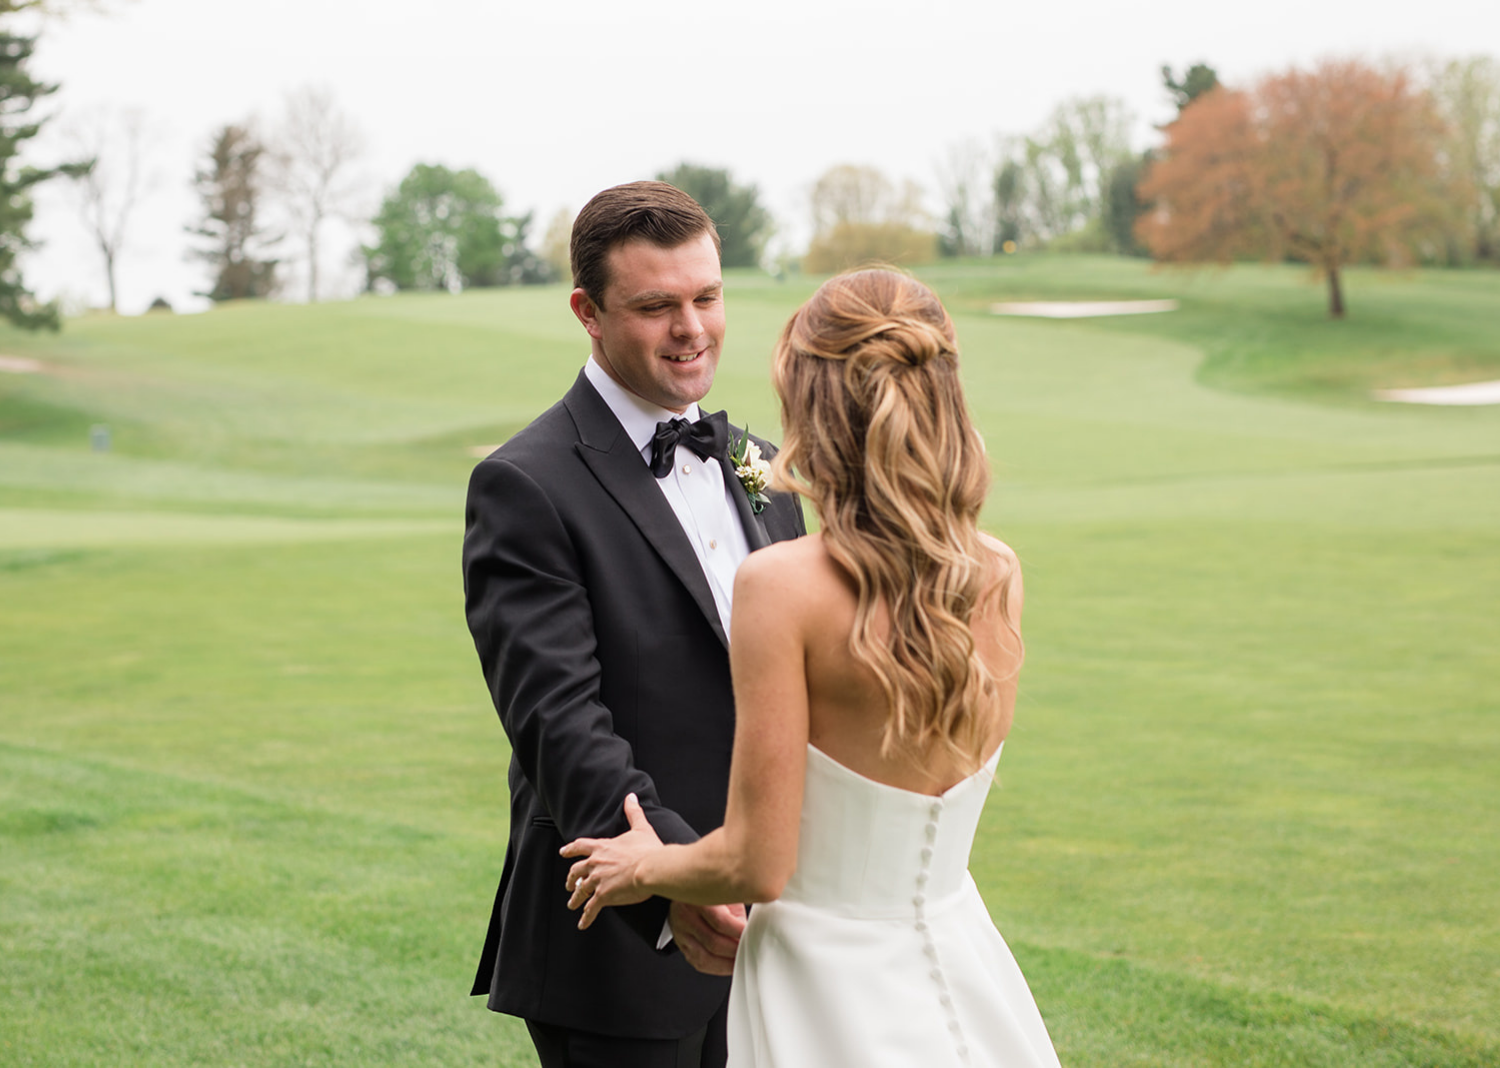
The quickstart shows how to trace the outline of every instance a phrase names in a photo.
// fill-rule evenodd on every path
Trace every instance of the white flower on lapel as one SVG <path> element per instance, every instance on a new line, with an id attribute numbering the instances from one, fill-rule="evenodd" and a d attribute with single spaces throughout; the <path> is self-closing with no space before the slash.
<path id="1" fill-rule="evenodd" d="M 735 466 L 735 472 L 746 492 L 754 514 L 759 514 L 769 502 L 766 492 L 770 475 L 770 464 L 763 459 L 759 446 L 749 439 L 748 426 L 738 439 L 731 435 L 729 455 Z"/>

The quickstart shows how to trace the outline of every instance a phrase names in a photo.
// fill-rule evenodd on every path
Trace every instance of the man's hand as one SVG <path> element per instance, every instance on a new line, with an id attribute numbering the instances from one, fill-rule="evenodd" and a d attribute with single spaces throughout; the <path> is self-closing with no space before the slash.
<path id="1" fill-rule="evenodd" d="M 688 963 L 700 972 L 727 977 L 732 974 L 734 959 L 741 935 L 746 925 L 746 909 L 742 904 L 701 906 L 674 901 L 670 903 L 669 918 L 673 937 Z"/>

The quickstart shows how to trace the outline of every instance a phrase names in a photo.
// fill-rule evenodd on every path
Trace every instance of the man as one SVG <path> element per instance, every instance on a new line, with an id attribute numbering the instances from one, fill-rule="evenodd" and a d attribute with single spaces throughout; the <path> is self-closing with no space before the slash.
<path id="1" fill-rule="evenodd" d="M 622 799 L 634 791 L 663 841 L 690 842 L 723 822 L 734 719 L 726 643 L 734 569 L 750 550 L 806 532 L 794 497 L 755 501 L 734 471 L 723 412 L 701 420 L 697 403 L 712 386 L 725 330 L 718 241 L 712 222 L 693 199 L 663 182 L 638 182 L 605 190 L 575 220 L 570 252 L 575 285 L 570 306 L 590 337 L 590 360 L 562 400 L 476 467 L 470 482 L 463 558 L 467 616 L 485 676 L 510 743 L 510 842 L 473 993 L 487 995 L 489 1008 L 525 1018 L 544 1067 L 722 1066 L 727 983 L 744 911 L 653 901 L 609 912 L 584 933 L 566 907 L 564 844 L 579 836 L 610 836 L 626 830 Z"/>

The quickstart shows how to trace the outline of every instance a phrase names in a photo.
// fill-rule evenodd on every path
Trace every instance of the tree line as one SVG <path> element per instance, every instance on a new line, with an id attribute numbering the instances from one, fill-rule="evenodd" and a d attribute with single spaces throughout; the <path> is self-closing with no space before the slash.
<path id="1" fill-rule="evenodd" d="M 1350 263 L 1500 265 L 1500 64 L 1487 56 L 1414 69 L 1342 60 L 1268 76 L 1247 87 L 1226 86 L 1206 63 L 1161 71 L 1162 86 L 1178 113 L 1160 128 L 1161 144 L 1143 153 L 1131 149 L 1132 116 L 1118 99 L 1091 95 L 1062 102 L 1031 134 L 952 144 L 936 167 L 939 214 L 930 214 L 926 190 L 856 163 L 830 167 L 807 191 L 811 239 L 799 256 L 765 263 L 775 223 L 756 186 L 739 182 L 727 170 L 685 162 L 656 175 L 694 195 L 717 223 L 725 266 L 797 266 L 816 274 L 874 260 L 913 264 L 941 257 L 1004 255 L 1034 249 L 1112 252 L 1180 263 L 1262 259 L 1306 262 L 1328 280 L 1330 315 L 1343 316 L 1342 272 Z M 364 136 L 327 91 L 308 88 L 288 96 L 281 118 L 264 135 L 249 121 L 224 124 L 210 135 L 192 176 L 200 213 L 188 231 L 210 281 L 201 294 L 215 301 L 268 297 L 284 291 L 289 264 L 304 264 L 304 300 L 320 298 L 320 252 L 327 222 L 341 218 L 371 235 L 357 252 L 367 291 L 447 290 L 566 281 L 571 213 L 561 210 L 538 236 L 533 212 L 511 213 L 491 179 L 475 170 L 421 162 L 385 193 L 373 215 L 360 213 Z M 59 87 L 36 81 L 27 70 L 36 38 L 14 32 L 10 16 L 29 8 L 66 6 L 67 0 L 0 0 L 0 315 L 24 327 L 57 327 L 58 307 L 38 301 L 24 284 L 17 261 L 33 211 L 31 192 L 42 181 L 67 181 L 100 258 L 114 309 L 119 265 L 140 189 L 143 134 L 139 116 L 99 116 L 72 129 L 72 162 L 48 168 L 20 166 L 19 151 L 45 124 L 34 108 Z"/>
<path id="2" fill-rule="evenodd" d="M 952 145 L 936 167 L 941 214 L 929 214 L 926 191 L 912 181 L 897 183 L 873 167 L 845 163 L 828 169 L 807 192 L 812 237 L 795 264 L 817 274 L 872 260 L 912 264 L 943 257 L 1003 255 L 1030 249 L 1108 252 L 1182 263 L 1256 259 L 1307 262 L 1328 281 L 1330 315 L 1343 316 L 1342 271 L 1349 263 L 1500 265 L 1500 64 L 1487 56 L 1413 69 L 1330 59 L 1314 68 L 1269 75 L 1249 87 L 1225 86 L 1209 64 L 1161 68 L 1161 84 L 1177 115 L 1160 128 L 1161 144 L 1142 153 L 1131 150 L 1132 118 L 1122 102 L 1106 96 L 1079 97 L 1059 104 L 1037 130 L 984 145 L 974 140 Z M 533 214 L 507 215 L 496 187 L 475 171 L 419 163 L 386 197 L 370 222 L 376 239 L 362 250 L 369 289 L 465 289 L 566 279 L 570 212 L 557 213 L 533 250 Z M 718 224 L 726 267 L 762 265 L 775 225 L 755 186 L 737 182 L 727 170 L 684 162 L 656 175 L 696 196 Z M 216 288 L 213 295 L 264 295 L 251 280 L 272 284 L 272 259 L 248 270 L 223 237 L 206 252 L 224 278 L 244 279 L 245 289 Z M 318 217 L 312 191 L 315 151 L 271 152 L 283 177 L 300 160 L 307 246 L 313 255 Z M 213 215 L 237 183 L 214 158 L 198 178 L 212 225 L 200 234 L 226 233 L 230 223 Z M 326 103 L 316 116 L 331 131 L 336 120 Z M 337 143 L 339 137 L 303 137 L 304 145 Z"/>

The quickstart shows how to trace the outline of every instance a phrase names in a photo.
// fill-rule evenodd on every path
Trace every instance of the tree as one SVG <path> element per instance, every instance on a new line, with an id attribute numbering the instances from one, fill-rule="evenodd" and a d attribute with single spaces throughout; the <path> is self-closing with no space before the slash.
<path id="1" fill-rule="evenodd" d="M 103 261 L 108 291 L 108 309 L 113 312 L 118 306 L 118 264 L 126 243 L 128 225 L 140 195 L 144 131 L 140 112 L 130 111 L 117 115 L 109 111 L 98 111 L 71 126 L 69 137 L 73 150 L 86 163 L 73 176 L 82 221 L 99 250 Z"/>
<path id="2" fill-rule="evenodd" d="M 32 109 L 39 100 L 55 92 L 59 86 L 37 82 L 27 70 L 37 38 L 13 33 L 7 28 L 0 28 L 0 314 L 12 323 L 27 329 L 58 329 L 60 321 L 56 303 L 40 303 L 26 287 L 18 261 L 19 254 L 35 246 L 25 234 L 35 211 L 30 193 L 35 186 L 59 174 L 78 175 L 84 167 L 76 164 L 47 168 L 19 165 L 19 157 L 25 143 L 39 133 L 45 120 L 33 116 Z M 18 0 L 0 0 L 0 19 L 37 4 Z"/>
<path id="3" fill-rule="evenodd" d="M 878 170 L 868 166 L 840 165 L 829 169 L 814 185 L 810 198 L 815 233 L 802 263 L 809 272 L 828 272 L 872 262 L 912 264 L 930 261 L 936 255 L 937 241 L 921 205 L 922 190 L 910 180 L 898 188 Z"/>
<path id="4" fill-rule="evenodd" d="M 555 213 L 549 223 L 542 240 L 540 255 L 549 267 L 554 277 L 562 280 L 571 281 L 570 239 L 575 213 L 565 207 Z"/>
<path id="5" fill-rule="evenodd" d="M 721 243 L 721 262 L 724 267 L 749 267 L 758 265 L 773 228 L 771 214 L 759 203 L 759 191 L 755 185 L 742 186 L 735 183 L 727 170 L 700 166 L 684 162 L 671 171 L 657 175 L 657 180 L 664 181 L 689 194 L 699 203 L 714 222 Z"/>
<path id="6" fill-rule="evenodd" d="M 1100 221 L 1111 248 L 1117 253 L 1134 256 L 1145 255 L 1146 251 L 1135 234 L 1136 222 L 1149 206 L 1142 203 L 1139 190 L 1141 180 L 1155 158 L 1155 152 L 1148 150 L 1138 156 L 1125 155 L 1109 170 L 1101 192 Z M 1186 106 L 1220 84 L 1216 71 L 1205 63 L 1199 62 L 1188 68 L 1180 80 L 1176 78 L 1170 66 L 1164 64 L 1161 69 L 1162 81 L 1179 115 Z"/>
<path id="7" fill-rule="evenodd" d="M 1136 256 L 1146 253 L 1135 235 L 1135 226 L 1142 209 L 1138 194 L 1138 187 L 1153 158 L 1153 153 L 1148 151 L 1137 156 L 1127 157 L 1111 170 L 1105 183 L 1101 207 L 1101 223 L 1114 251 L 1121 254 Z"/>
<path id="8" fill-rule="evenodd" d="M 1078 230 L 1100 219 L 1108 174 L 1129 155 L 1129 111 L 1121 101 L 1104 95 L 1066 100 L 1055 109 L 1036 137 L 1028 140 L 1027 159 L 1033 189 L 1048 193 L 1038 201 L 1038 221 L 1047 236 L 1058 236 Z"/>
<path id="9" fill-rule="evenodd" d="M 1002 141 L 991 180 L 996 221 L 995 243 L 1031 241 L 1044 242 L 1086 230 L 1081 236 L 1102 246 L 1107 243 L 1100 225 L 1110 173 L 1130 159 L 1129 136 L 1131 116 L 1122 101 L 1104 95 L 1071 99 L 1057 106 L 1040 128 L 1031 135 Z"/>
<path id="10" fill-rule="evenodd" d="M 994 166 L 983 146 L 973 139 L 950 146 L 937 167 L 939 192 L 945 205 L 944 229 L 939 238 L 939 252 L 946 256 L 986 255 L 995 251 L 995 198 L 991 185 Z"/>
<path id="11" fill-rule="evenodd" d="M 1313 69 L 1268 77 L 1250 91 L 1210 90 L 1185 108 L 1167 128 L 1167 146 L 1141 185 L 1141 198 L 1155 202 L 1153 210 L 1138 221 L 1137 234 L 1158 260 L 1173 262 L 1230 261 L 1240 257 L 1299 258 L 1311 264 L 1327 279 L 1330 317 L 1343 318 L 1345 311 L 1340 274 L 1346 264 L 1367 259 L 1398 262 L 1423 240 L 1440 233 L 1450 191 L 1444 188 L 1438 164 L 1445 130 L 1429 95 L 1416 89 L 1404 71 L 1382 72 L 1355 61 L 1328 61 Z"/>
<path id="12" fill-rule="evenodd" d="M 543 282 L 551 279 L 551 268 L 526 245 L 532 215 L 510 217 L 502 216 L 503 198 L 490 181 L 473 169 L 455 171 L 440 165 L 417 164 L 385 199 L 373 222 L 378 234 L 378 244 L 364 248 L 370 287 L 382 279 L 402 290 L 445 289 L 455 293 L 465 288 Z"/>
<path id="13" fill-rule="evenodd" d="M 195 249 L 191 255 L 208 263 L 215 273 L 212 287 L 200 294 L 216 301 L 269 297 L 275 290 L 277 261 L 262 255 L 278 238 L 269 236 L 258 221 L 264 190 L 265 147 L 246 124 L 227 124 L 215 132 L 204 164 L 195 172 L 194 182 L 202 204 L 203 220 L 188 232 L 207 241 L 207 247 Z"/>
<path id="14" fill-rule="evenodd" d="M 1025 172 L 1021 162 L 1014 158 L 1004 158 L 994 172 L 993 186 L 996 219 L 995 252 L 1002 251 L 1007 245 L 1018 246 L 1025 235 L 1026 194 L 1025 187 Z"/>
<path id="15" fill-rule="evenodd" d="M 327 218 L 346 215 L 357 192 L 356 178 L 349 172 L 363 153 L 363 138 L 353 121 L 338 109 L 329 89 L 306 87 L 286 97 L 283 117 L 272 141 L 270 180 L 292 226 L 305 243 L 308 269 L 307 301 L 317 302 L 319 287 L 319 236 Z"/>
<path id="16" fill-rule="evenodd" d="M 1434 73 L 1433 92 L 1451 133 L 1448 152 L 1455 177 L 1468 195 L 1464 219 L 1468 247 L 1460 257 L 1500 262 L 1500 62 L 1486 55 L 1450 61 Z"/>
<path id="17" fill-rule="evenodd" d="M 1188 68 L 1180 80 L 1175 77 L 1170 65 L 1163 65 L 1161 70 L 1162 81 L 1179 114 L 1191 103 L 1220 84 L 1216 71 L 1205 63 L 1199 62 Z"/>

